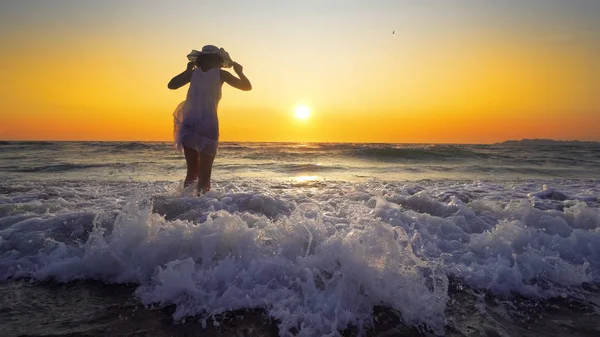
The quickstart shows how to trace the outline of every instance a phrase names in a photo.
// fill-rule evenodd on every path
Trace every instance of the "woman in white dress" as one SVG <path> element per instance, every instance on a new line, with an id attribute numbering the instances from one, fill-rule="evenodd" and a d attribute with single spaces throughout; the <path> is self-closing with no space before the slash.
<path id="1" fill-rule="evenodd" d="M 168 85 L 168 89 L 177 89 L 190 82 L 186 100 L 179 105 L 174 113 L 174 140 L 179 150 L 184 150 L 187 166 L 187 173 L 184 184 L 185 188 L 198 179 L 198 193 L 204 193 L 210 190 L 210 180 L 213 162 L 217 151 L 219 135 L 218 116 L 218 104 L 221 98 L 221 89 L 224 82 L 241 90 L 248 91 L 252 89 L 251 83 L 243 73 L 243 68 L 240 64 L 233 62 L 225 50 L 211 45 L 203 46 L 202 51 L 193 51 L 188 56 L 189 62 L 186 70 L 172 79 Z M 239 78 L 220 68 L 232 66 Z"/>

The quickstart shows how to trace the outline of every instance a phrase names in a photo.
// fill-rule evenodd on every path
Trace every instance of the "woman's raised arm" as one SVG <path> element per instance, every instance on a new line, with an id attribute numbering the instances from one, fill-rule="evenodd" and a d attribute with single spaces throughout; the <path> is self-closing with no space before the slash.
<path id="1" fill-rule="evenodd" d="M 183 86 L 191 81 L 191 76 L 194 68 L 194 64 L 190 61 L 187 65 L 187 69 L 183 72 L 179 74 L 172 78 L 170 82 L 168 84 L 168 88 L 173 90 L 179 88 Z"/>
<path id="2" fill-rule="evenodd" d="M 232 67 L 239 77 L 237 78 L 227 71 L 221 70 L 221 77 L 223 81 L 236 88 L 244 91 L 248 91 L 252 90 L 252 86 L 249 80 L 243 73 L 243 67 L 235 61 Z"/>

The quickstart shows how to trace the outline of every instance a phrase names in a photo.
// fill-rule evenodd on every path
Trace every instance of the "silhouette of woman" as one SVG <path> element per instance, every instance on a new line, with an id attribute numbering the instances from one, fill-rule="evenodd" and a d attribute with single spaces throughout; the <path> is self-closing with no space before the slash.
<path id="1" fill-rule="evenodd" d="M 232 61 L 229 55 L 224 49 L 211 45 L 206 45 L 199 51 L 193 50 L 188 56 L 189 62 L 185 71 L 171 79 L 168 85 L 168 89 L 177 89 L 190 82 L 186 100 L 179 105 L 174 113 L 174 140 L 178 149 L 184 151 L 187 167 L 187 173 L 184 183 L 185 188 L 198 179 L 197 193 L 204 193 L 210 190 L 211 185 L 210 181 L 213 162 L 217 152 L 219 133 L 218 117 L 217 112 L 219 102 L 221 98 L 221 89 L 224 82 L 240 90 L 247 91 L 252 89 L 251 83 L 243 73 L 243 67 L 239 64 Z M 239 78 L 220 68 L 232 66 Z"/>

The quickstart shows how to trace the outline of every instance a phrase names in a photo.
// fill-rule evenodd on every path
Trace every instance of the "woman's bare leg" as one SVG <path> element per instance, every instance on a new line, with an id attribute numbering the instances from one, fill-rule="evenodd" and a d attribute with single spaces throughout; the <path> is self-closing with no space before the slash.
<path id="1" fill-rule="evenodd" d="M 184 151 L 187 167 L 187 172 L 186 177 L 184 183 L 184 187 L 188 186 L 198 179 L 199 156 L 197 151 L 193 149 L 184 146 Z"/>
<path id="2" fill-rule="evenodd" d="M 211 177 L 212 166 L 214 161 L 215 156 L 210 155 L 205 153 L 199 153 L 198 178 L 199 178 L 198 189 L 199 193 L 205 193 L 210 191 L 211 185 L 210 181 Z"/>

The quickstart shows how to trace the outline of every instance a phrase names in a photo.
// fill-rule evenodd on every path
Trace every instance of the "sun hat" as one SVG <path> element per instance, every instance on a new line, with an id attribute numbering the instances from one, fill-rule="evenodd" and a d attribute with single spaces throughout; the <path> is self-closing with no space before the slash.
<path id="1" fill-rule="evenodd" d="M 228 53 L 222 48 L 217 47 L 213 45 L 205 45 L 201 51 L 193 50 L 187 55 L 188 61 L 195 63 L 198 56 L 202 54 L 217 54 L 222 58 L 223 62 L 223 67 L 228 68 L 232 66 L 233 62 Z"/>

